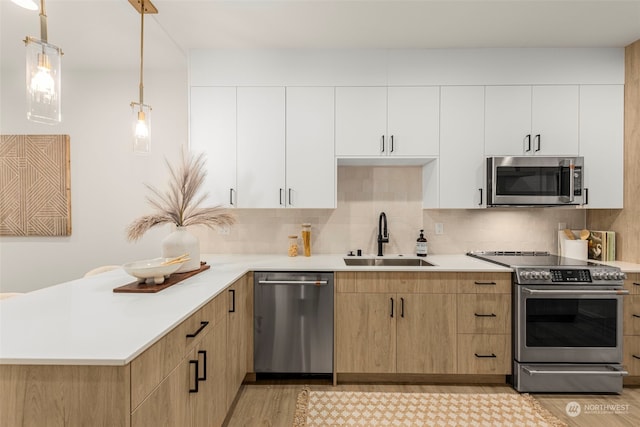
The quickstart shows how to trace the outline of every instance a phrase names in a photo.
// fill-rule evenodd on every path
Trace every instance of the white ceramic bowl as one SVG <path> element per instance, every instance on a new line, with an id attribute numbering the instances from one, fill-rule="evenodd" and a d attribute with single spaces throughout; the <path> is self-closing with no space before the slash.
<path id="1" fill-rule="evenodd" d="M 168 265 L 162 265 L 162 263 L 173 258 L 157 258 L 153 259 L 137 261 L 125 264 L 122 267 L 127 273 L 141 280 L 140 283 L 154 284 L 160 284 L 173 273 L 177 271 L 181 267 L 183 263 L 175 263 Z"/>

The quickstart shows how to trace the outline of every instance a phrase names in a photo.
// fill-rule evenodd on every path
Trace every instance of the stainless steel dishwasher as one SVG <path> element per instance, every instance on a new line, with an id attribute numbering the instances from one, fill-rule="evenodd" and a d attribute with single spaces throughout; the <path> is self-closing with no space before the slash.
<path id="1" fill-rule="evenodd" d="M 333 370 L 333 296 L 334 288 L 333 273 L 321 272 L 254 272 L 254 368 L 256 373 L 283 374 L 330 374 Z"/>

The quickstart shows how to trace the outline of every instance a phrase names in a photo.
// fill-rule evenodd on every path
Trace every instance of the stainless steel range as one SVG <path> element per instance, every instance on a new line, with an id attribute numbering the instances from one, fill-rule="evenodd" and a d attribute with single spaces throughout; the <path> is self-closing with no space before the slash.
<path id="1" fill-rule="evenodd" d="M 615 267 L 579 260 L 561 257 L 544 252 L 472 252 L 467 255 L 513 268 L 513 384 L 515 389 L 522 392 L 613 392 L 618 393 L 622 391 L 622 377 L 627 374 L 622 365 L 622 324 L 623 296 L 628 294 L 623 285 L 625 274 Z"/>

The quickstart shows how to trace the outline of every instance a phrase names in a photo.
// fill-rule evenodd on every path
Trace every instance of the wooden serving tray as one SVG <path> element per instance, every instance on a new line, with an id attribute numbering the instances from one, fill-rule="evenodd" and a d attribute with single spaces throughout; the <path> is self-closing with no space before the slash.
<path id="1" fill-rule="evenodd" d="M 125 285 L 113 289 L 113 292 L 118 293 L 155 293 L 167 288 L 210 268 L 211 267 L 202 261 L 199 269 L 188 272 L 171 274 L 162 284 L 151 284 L 141 283 L 137 280 Z"/>

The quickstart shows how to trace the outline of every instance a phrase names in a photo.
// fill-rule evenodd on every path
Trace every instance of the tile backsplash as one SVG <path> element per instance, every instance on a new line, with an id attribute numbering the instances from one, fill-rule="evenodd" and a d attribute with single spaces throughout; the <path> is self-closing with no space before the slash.
<path id="1" fill-rule="evenodd" d="M 561 208 L 445 210 L 422 210 L 422 168 L 415 167 L 340 166 L 337 173 L 338 182 L 337 209 L 235 209 L 237 224 L 226 234 L 200 227 L 193 228 L 192 232 L 200 237 L 202 253 L 287 254 L 287 235 L 294 234 L 300 236 L 301 224 L 309 221 L 312 225 L 312 254 L 345 254 L 350 250 L 362 249 L 364 254 L 375 254 L 377 250 L 378 219 L 380 212 L 386 212 L 390 242 L 384 245 L 384 254 L 413 254 L 420 229 L 424 229 L 430 254 L 462 253 L 471 250 L 545 250 L 556 252 L 558 223 L 564 223 L 571 228 L 583 228 L 585 223 L 585 210 Z M 435 235 L 435 227 L 438 223 L 443 225 L 443 234 Z"/>

